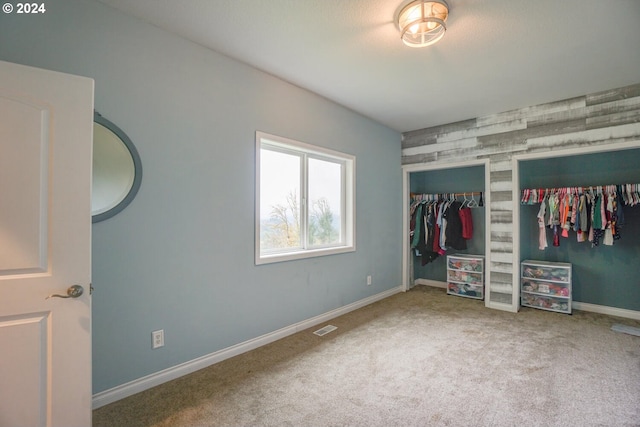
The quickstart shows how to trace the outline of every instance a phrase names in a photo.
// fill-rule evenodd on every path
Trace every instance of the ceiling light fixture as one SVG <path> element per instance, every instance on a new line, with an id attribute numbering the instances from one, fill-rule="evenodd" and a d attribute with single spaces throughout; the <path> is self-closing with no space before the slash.
<path id="1" fill-rule="evenodd" d="M 447 3 L 443 0 L 415 0 L 407 4 L 400 12 L 398 16 L 398 27 L 401 32 L 401 38 L 405 45 L 412 47 L 423 47 L 431 45 L 438 41 L 443 37 L 446 30 L 445 23 L 448 17 L 449 9 Z"/>

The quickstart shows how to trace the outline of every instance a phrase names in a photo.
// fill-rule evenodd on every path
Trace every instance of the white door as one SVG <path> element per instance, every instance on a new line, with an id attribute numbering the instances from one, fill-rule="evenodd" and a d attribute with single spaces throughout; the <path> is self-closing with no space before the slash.
<path id="1" fill-rule="evenodd" d="M 91 314 L 90 275 L 92 130 L 93 114 L 93 80 L 0 61 L 0 426 L 91 426 Z M 67 296 L 67 288 L 79 284 L 85 292 L 77 298 L 45 298 L 53 293 Z"/>

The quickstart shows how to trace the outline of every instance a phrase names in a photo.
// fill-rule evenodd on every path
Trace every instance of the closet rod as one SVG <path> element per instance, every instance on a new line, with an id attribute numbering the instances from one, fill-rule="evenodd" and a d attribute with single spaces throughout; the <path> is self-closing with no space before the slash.
<path id="1" fill-rule="evenodd" d="M 542 188 L 525 189 L 521 190 L 521 204 L 533 204 L 542 202 L 548 194 L 558 194 L 562 196 L 567 195 L 581 195 L 593 191 L 597 194 L 603 194 L 620 193 L 624 204 L 634 206 L 640 203 L 640 184 L 610 184 L 599 186 L 573 186 L 553 188 Z"/>
<path id="2" fill-rule="evenodd" d="M 583 191 L 596 190 L 599 188 L 605 190 L 609 187 L 622 187 L 626 190 L 626 185 L 631 185 L 631 191 L 640 191 L 640 184 L 614 184 L 600 185 L 578 186 L 567 186 L 551 188 L 547 187 L 539 187 L 524 189 L 520 192 L 537 190 L 538 191 L 543 190 L 547 193 L 551 192 L 551 193 L 569 190 L 572 191 L 579 189 Z"/>
<path id="3" fill-rule="evenodd" d="M 410 193 L 410 197 L 421 196 L 427 195 L 434 196 L 440 195 L 447 196 L 452 195 L 455 197 L 470 196 L 479 195 L 483 195 L 483 192 L 477 192 L 455 193 L 412 193 L 414 192 Z"/>

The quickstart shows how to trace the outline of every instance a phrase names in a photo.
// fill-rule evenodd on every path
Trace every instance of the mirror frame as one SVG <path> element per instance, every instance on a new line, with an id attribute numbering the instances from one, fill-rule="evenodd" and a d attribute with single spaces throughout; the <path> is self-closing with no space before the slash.
<path id="1" fill-rule="evenodd" d="M 129 205 L 135 197 L 141 185 L 142 177 L 142 163 L 138 152 L 131 140 L 120 128 L 96 111 L 94 111 L 94 123 L 100 124 L 115 134 L 129 151 L 134 164 L 134 180 L 126 196 L 116 205 L 106 211 L 96 215 L 92 214 L 92 223 L 96 223 L 110 218 L 119 213 Z"/>

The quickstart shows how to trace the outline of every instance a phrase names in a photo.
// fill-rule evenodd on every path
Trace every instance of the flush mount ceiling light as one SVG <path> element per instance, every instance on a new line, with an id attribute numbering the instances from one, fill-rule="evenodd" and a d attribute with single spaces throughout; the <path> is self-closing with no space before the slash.
<path id="1" fill-rule="evenodd" d="M 423 47 L 431 45 L 437 42 L 444 36 L 446 29 L 445 23 L 447 19 L 449 10 L 447 3 L 443 0 L 433 0 L 429 1 L 421 0 L 415 0 L 407 4 L 400 12 L 398 16 L 398 27 L 401 32 L 401 39 L 407 46 L 414 47 Z"/>

